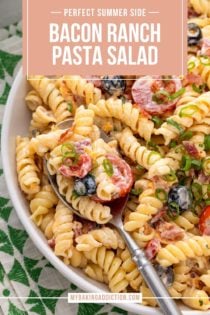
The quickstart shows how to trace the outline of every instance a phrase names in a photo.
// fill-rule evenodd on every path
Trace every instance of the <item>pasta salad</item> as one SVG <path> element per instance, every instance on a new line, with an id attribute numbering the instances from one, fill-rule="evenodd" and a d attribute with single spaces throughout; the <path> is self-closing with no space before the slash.
<path id="1" fill-rule="evenodd" d="M 111 205 L 114 200 L 129 194 L 123 220 L 125 230 L 129 232 L 153 263 L 159 275 L 167 287 L 172 297 L 182 300 L 184 304 L 194 309 L 205 310 L 210 309 L 210 139 L 210 5 L 208 0 L 190 0 L 188 14 L 188 73 L 184 76 L 176 77 L 172 75 L 148 76 L 99 76 L 83 78 L 75 75 L 64 76 L 51 79 L 44 76 L 32 76 L 28 79 L 31 89 L 25 97 L 26 104 L 32 115 L 28 135 L 16 139 L 17 174 L 20 187 L 28 201 L 32 219 L 43 232 L 55 254 L 61 258 L 65 264 L 82 269 L 90 278 L 107 284 L 112 292 L 141 291 L 144 305 L 157 306 L 156 301 L 131 258 L 123 240 L 116 230 L 108 225 L 112 217 Z M 42 164 L 45 157 L 50 174 L 56 176 L 59 191 L 73 207 L 79 211 L 87 220 L 78 217 L 59 201 L 48 181 Z M 59 129 L 59 122 L 73 118 L 73 125 L 65 130 Z M 109 137 L 109 141 L 105 142 L 101 134 L 102 129 Z"/>

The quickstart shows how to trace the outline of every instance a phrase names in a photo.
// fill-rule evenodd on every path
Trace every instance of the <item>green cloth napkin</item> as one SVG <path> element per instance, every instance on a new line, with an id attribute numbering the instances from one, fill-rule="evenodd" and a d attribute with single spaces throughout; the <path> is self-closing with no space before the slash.
<path id="1" fill-rule="evenodd" d="M 127 315 L 127 312 L 111 305 L 93 304 L 67 304 L 67 292 L 82 292 L 75 285 L 70 283 L 45 259 L 32 242 L 21 224 L 11 203 L 6 187 L 1 159 L 0 157 L 0 299 L 0 314 L 17 315 L 31 315 L 35 314 L 44 315 L 52 314 L 61 315 L 95 315 L 122 314 Z M 2 120 L 6 102 L 14 78 L 21 64 L 22 38 L 21 23 L 9 26 L 10 27 L 4 29 L 0 29 L 0 131 L 1 133 Z"/>

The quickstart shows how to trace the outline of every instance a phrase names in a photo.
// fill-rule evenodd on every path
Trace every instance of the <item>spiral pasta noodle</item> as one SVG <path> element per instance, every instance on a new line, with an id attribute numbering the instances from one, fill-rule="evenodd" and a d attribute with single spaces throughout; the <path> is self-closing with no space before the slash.
<path id="1" fill-rule="evenodd" d="M 123 249 L 125 246 L 124 242 L 117 232 L 117 231 L 112 229 L 108 227 L 104 227 L 102 228 L 93 230 L 86 234 L 84 234 L 76 238 L 77 246 L 76 245 L 77 250 L 82 251 L 89 251 L 95 248 L 97 248 L 103 246 L 110 249 L 115 249 L 119 248 Z"/>
<path id="2" fill-rule="evenodd" d="M 119 99 L 115 99 L 111 98 L 107 100 L 101 100 L 96 104 L 90 104 L 89 107 L 91 109 L 95 112 L 95 115 L 104 118 L 115 118 L 117 119 L 129 127 L 136 133 L 137 133 L 143 138 L 147 141 L 149 141 L 154 128 L 154 123 L 142 114 L 141 113 L 138 107 L 133 106 L 133 104 L 128 102 L 124 103 Z"/>
<path id="3" fill-rule="evenodd" d="M 88 264 L 84 270 L 87 275 L 91 278 L 97 281 L 104 283 L 108 283 L 108 281 L 107 277 L 104 273 L 102 268 L 95 264 L 90 264 L 92 263 Z"/>
<path id="4" fill-rule="evenodd" d="M 63 78 L 66 85 L 72 94 L 76 96 L 80 96 L 80 97 L 84 98 L 85 102 L 87 105 L 91 103 L 95 104 L 96 103 L 101 99 L 101 90 L 95 87 L 94 87 L 93 83 L 89 82 L 87 82 L 87 80 L 79 76 L 73 75 L 75 76 L 70 76 L 68 75 Z"/>
<path id="5" fill-rule="evenodd" d="M 28 79 L 32 87 L 36 90 L 43 100 L 43 102 L 49 106 L 53 113 L 57 122 L 59 122 L 68 118 L 71 116 L 71 112 L 68 109 L 68 104 L 64 99 L 60 93 L 60 92 L 56 87 L 54 83 L 47 78 L 43 76 L 32 76 Z"/>
<path id="6" fill-rule="evenodd" d="M 85 257 L 89 260 L 95 264 L 99 265 L 107 276 L 108 280 L 108 284 L 111 291 L 114 292 L 121 292 L 125 290 L 128 285 L 128 282 L 125 277 L 125 271 L 121 268 L 122 261 L 119 257 L 115 257 L 114 251 L 108 250 L 104 247 L 100 247 L 88 252 L 84 252 Z"/>
<path id="7" fill-rule="evenodd" d="M 53 231 L 55 242 L 55 246 L 54 250 L 56 255 L 59 256 L 69 259 L 72 255 L 73 236 L 74 234 L 72 229 L 73 225 L 73 215 L 72 211 L 63 205 L 60 201 L 57 205 L 55 214 L 53 227 Z"/>
<path id="8" fill-rule="evenodd" d="M 133 161 L 137 162 L 140 165 L 149 170 L 149 174 L 148 172 L 150 178 L 156 175 L 163 175 L 171 173 L 171 169 L 177 169 L 178 165 L 175 161 L 170 158 L 162 158 L 159 152 L 149 150 L 144 146 L 141 145 L 133 135 L 132 131 L 128 128 L 127 128 L 123 130 L 123 132 L 118 136 L 120 146 L 125 154 L 127 156 Z"/>
<path id="9" fill-rule="evenodd" d="M 155 191 L 152 189 L 146 189 L 139 197 L 139 204 L 135 211 L 130 214 L 129 217 L 128 221 L 126 222 L 124 226 L 125 230 L 130 231 L 134 231 L 141 227 L 152 218 L 152 215 L 154 215 L 163 207 L 163 203 L 156 197 L 155 196 Z"/>
<path id="10" fill-rule="evenodd" d="M 30 123 L 30 128 L 31 130 L 36 129 L 41 131 L 48 127 L 49 124 L 51 123 L 55 123 L 56 121 L 51 111 L 49 111 L 44 107 L 42 106 L 38 106 L 34 112 L 32 116 L 31 125 Z"/>
<path id="11" fill-rule="evenodd" d="M 42 188 L 34 197 L 30 202 L 30 209 L 32 214 L 31 217 L 38 227 L 39 226 L 40 226 L 42 222 L 43 218 L 50 210 L 54 208 L 54 207 L 58 202 L 58 200 L 52 189 L 50 185 L 46 185 L 42 187 Z"/>
<path id="12" fill-rule="evenodd" d="M 185 291 L 183 293 L 183 297 L 182 302 L 186 305 L 194 309 L 199 310 L 206 310 L 210 307 L 209 298 L 206 292 L 203 290 L 196 289 L 192 287 L 187 287 Z"/>
<path id="13" fill-rule="evenodd" d="M 48 213 L 42 216 L 42 220 L 40 224 L 40 228 L 42 232 L 43 232 L 45 236 L 48 240 L 52 240 L 54 235 L 53 234 L 53 229 L 54 219 L 55 211 L 54 209 L 50 209 Z"/>
<path id="14" fill-rule="evenodd" d="M 207 0 L 190 0 L 190 3 L 194 9 L 198 14 L 202 14 L 207 16 L 210 17 L 210 8 L 209 1 Z"/>
<path id="15" fill-rule="evenodd" d="M 140 287 L 142 283 L 143 279 L 137 268 L 137 267 L 134 262 L 133 262 L 130 254 L 127 248 L 121 253 L 120 258 L 121 258 L 123 262 L 122 264 L 122 268 L 125 272 L 126 276 L 125 277 L 129 284 L 134 290 L 139 291 Z"/>
<path id="16" fill-rule="evenodd" d="M 169 266 L 173 264 L 176 264 L 182 261 L 184 261 L 188 258 L 193 258 L 199 256 L 209 256 L 210 254 L 210 237 L 208 236 L 194 236 L 190 238 L 185 240 L 176 242 L 172 244 L 167 245 L 165 248 L 161 248 L 157 255 L 156 261 L 159 263 L 163 266 Z"/>
<path id="17" fill-rule="evenodd" d="M 202 121 L 207 115 L 209 113 L 210 107 L 210 92 L 207 92 L 198 97 L 194 102 L 186 104 L 186 105 L 179 106 L 175 111 L 175 115 L 171 116 L 170 120 L 171 119 L 177 123 L 184 129 L 191 127 L 194 123 L 198 123 Z M 165 145 L 168 145 L 171 140 L 176 138 L 179 136 L 180 132 L 178 129 L 167 122 L 164 122 L 159 129 L 157 129 L 153 132 L 157 135 L 161 135 L 164 137 L 165 141 Z"/>
<path id="18" fill-rule="evenodd" d="M 29 91 L 25 98 L 25 101 L 27 106 L 32 112 L 36 110 L 38 107 L 43 105 L 43 102 L 41 98 L 38 93 L 34 90 L 30 91 Z"/>
<path id="19" fill-rule="evenodd" d="M 34 159 L 34 155 L 31 152 L 29 146 L 30 142 L 28 138 L 23 138 L 19 136 L 18 136 L 16 140 L 16 164 L 18 176 L 18 180 L 21 188 L 23 192 L 29 195 L 32 195 L 36 193 L 40 190 L 40 185 L 39 172 L 38 168 L 35 163 Z"/>

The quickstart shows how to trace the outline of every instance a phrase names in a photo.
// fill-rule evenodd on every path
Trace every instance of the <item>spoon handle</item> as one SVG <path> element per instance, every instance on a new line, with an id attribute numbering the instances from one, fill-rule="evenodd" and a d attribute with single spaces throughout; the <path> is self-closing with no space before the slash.
<path id="1" fill-rule="evenodd" d="M 169 294 L 167 289 L 159 277 L 156 271 L 150 262 L 146 257 L 143 250 L 140 249 L 138 245 L 128 233 L 120 226 L 116 226 L 119 232 L 125 241 L 128 248 L 131 254 L 133 260 L 148 286 L 153 293 L 156 298 L 159 305 L 164 315 L 170 315 L 168 314 L 178 315 L 182 314 L 175 302 Z"/>

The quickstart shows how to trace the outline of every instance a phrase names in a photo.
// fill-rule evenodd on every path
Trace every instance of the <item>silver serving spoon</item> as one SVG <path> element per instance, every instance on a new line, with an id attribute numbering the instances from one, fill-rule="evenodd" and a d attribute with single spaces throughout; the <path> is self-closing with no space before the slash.
<path id="1" fill-rule="evenodd" d="M 122 217 L 126 204 L 128 200 L 128 195 L 124 197 L 117 199 L 111 203 L 111 208 L 113 217 L 108 223 L 116 228 L 124 240 L 130 252 L 132 259 L 135 263 L 142 276 L 156 298 L 159 305 L 164 315 L 181 315 L 181 312 L 174 301 L 169 294 L 167 289 L 157 274 L 155 269 L 150 262 L 146 257 L 143 250 L 139 248 L 138 244 L 134 240 L 129 233 L 124 230 L 123 226 Z M 56 180 L 56 175 L 50 175 L 47 165 L 47 161 L 44 157 L 44 167 L 50 183 L 54 191 L 58 197 L 63 203 L 66 207 L 73 211 L 77 216 L 87 220 L 88 219 L 83 216 L 67 202 L 65 198 L 60 194 Z M 73 122 L 73 119 L 69 119 L 65 121 L 58 124 L 58 128 L 62 129 L 66 129 L 72 126 Z M 110 138 L 104 133 L 106 132 L 101 131 L 101 136 L 105 142 L 109 142 Z"/>

